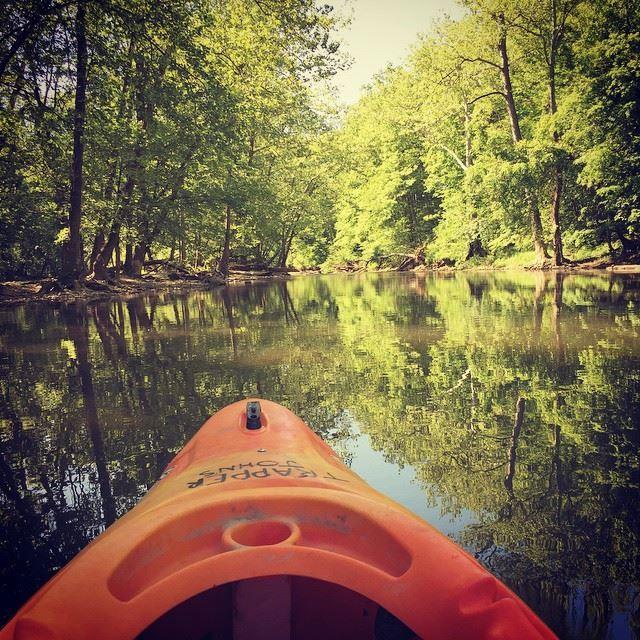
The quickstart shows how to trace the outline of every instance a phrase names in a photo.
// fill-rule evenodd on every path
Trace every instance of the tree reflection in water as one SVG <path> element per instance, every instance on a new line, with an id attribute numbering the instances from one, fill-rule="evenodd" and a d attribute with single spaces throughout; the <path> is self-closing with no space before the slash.
<path id="1" fill-rule="evenodd" d="M 0 373 L 0 568 L 2 617 L 6 619 L 54 572 L 118 516 L 132 507 L 155 481 L 166 463 L 211 413 L 228 403 L 255 393 L 284 403 L 303 417 L 348 460 L 354 433 L 351 415 L 388 462 L 411 468 L 428 504 L 441 507 L 435 526 L 470 512 L 474 520 L 460 529 L 459 542 L 517 591 L 564 638 L 632 637 L 639 631 L 638 513 L 640 398 L 640 293 L 639 279 L 552 274 L 415 274 L 312 277 L 181 295 L 168 295 L 68 306 L 34 305 L 1 310 Z M 524 411 L 519 429 L 514 422 L 518 401 Z"/>

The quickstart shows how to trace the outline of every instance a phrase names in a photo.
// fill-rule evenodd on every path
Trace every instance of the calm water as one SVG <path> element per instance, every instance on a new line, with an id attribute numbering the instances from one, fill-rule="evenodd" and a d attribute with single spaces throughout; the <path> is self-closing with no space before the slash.
<path id="1" fill-rule="evenodd" d="M 156 295 L 132 300 L 61 306 L 37 305 L 0 309 L 0 619 L 4 621 L 53 573 L 117 517 L 132 507 L 156 480 L 165 464 L 213 411 L 250 394 L 280 401 L 307 420 L 365 479 L 452 536 L 506 582 L 563 638 L 634 638 L 640 630 L 639 523 L 640 373 L 640 278 L 571 276 L 520 273 L 483 275 L 379 274 L 313 277 L 180 295 Z M 525 416 L 520 434 L 512 434 L 517 399 L 525 398 Z"/>

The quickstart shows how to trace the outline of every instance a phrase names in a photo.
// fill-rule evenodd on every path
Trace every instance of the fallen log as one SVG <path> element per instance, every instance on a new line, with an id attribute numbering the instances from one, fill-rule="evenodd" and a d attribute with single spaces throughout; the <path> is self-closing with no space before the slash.
<path id="1" fill-rule="evenodd" d="M 153 267 L 165 267 L 172 270 L 183 273 L 188 274 L 193 274 L 192 270 L 178 263 L 168 260 L 149 260 L 144 263 L 144 268 Z"/>
<path id="2" fill-rule="evenodd" d="M 240 271 L 238 272 L 247 271 L 256 271 L 260 272 L 265 271 L 271 271 L 270 267 L 265 263 L 233 263 L 233 262 L 229 264 L 229 271 Z"/>
<path id="3" fill-rule="evenodd" d="M 425 262 L 425 257 L 423 248 L 419 247 L 414 253 L 410 254 L 409 253 L 395 252 L 380 256 L 374 256 L 368 259 L 365 264 L 365 268 L 368 268 L 371 262 L 376 262 L 380 266 L 383 262 L 391 260 L 393 258 L 402 258 L 402 259 L 396 268 L 401 271 L 411 269 L 424 264 Z"/>

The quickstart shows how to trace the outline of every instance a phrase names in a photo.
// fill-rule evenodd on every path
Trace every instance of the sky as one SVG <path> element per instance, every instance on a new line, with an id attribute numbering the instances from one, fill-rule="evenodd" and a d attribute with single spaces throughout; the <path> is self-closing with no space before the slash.
<path id="1" fill-rule="evenodd" d="M 352 15 L 351 25 L 340 32 L 340 39 L 344 42 L 343 46 L 353 60 L 351 67 L 345 71 L 338 73 L 334 79 L 341 102 L 351 105 L 358 100 L 362 86 L 369 83 L 375 74 L 384 69 L 388 63 L 399 64 L 409 54 L 411 46 L 416 43 L 419 34 L 428 31 L 434 19 L 446 14 L 456 17 L 462 13 L 454 0 L 335 0 L 333 4 L 340 15 Z"/>

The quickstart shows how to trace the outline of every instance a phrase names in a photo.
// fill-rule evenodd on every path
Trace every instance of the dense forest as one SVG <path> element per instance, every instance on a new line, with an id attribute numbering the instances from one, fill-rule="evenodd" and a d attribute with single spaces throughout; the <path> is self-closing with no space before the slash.
<path id="1" fill-rule="evenodd" d="M 343 164 L 337 182 L 335 237 L 330 250 L 330 262 L 374 259 L 419 246 L 428 260 L 455 263 L 484 261 L 498 265 L 555 264 L 605 252 L 632 253 L 639 248 L 640 185 L 638 181 L 640 153 L 640 3 L 615 0 L 466 0 L 467 15 L 459 20 L 444 20 L 416 46 L 406 66 L 386 70 L 349 114 L 335 141 L 349 161 Z"/>
<path id="2" fill-rule="evenodd" d="M 227 275 L 230 264 L 242 262 L 277 267 L 396 266 L 400 263 L 443 265 L 550 266 L 606 254 L 629 259 L 640 250 L 640 7 L 638 0 L 464 0 L 461 19 L 443 18 L 426 31 L 405 63 L 382 72 L 353 107 L 341 114 L 326 87 L 347 62 L 336 35 L 344 18 L 313 0 L 192 0 L 188 3 L 105 0 L 4 0 L 0 28 L 0 278 L 56 278 L 66 286 L 86 278 L 105 280 L 122 273 L 139 277 L 146 263 L 160 260 Z"/>
<path id="3" fill-rule="evenodd" d="M 138 275 L 149 256 L 161 256 L 197 266 L 215 266 L 225 274 L 231 254 L 240 251 L 266 262 L 286 264 L 294 233 L 323 234 L 316 228 L 320 210 L 329 208 L 319 190 L 325 171 L 318 161 L 318 138 L 327 126 L 309 86 L 334 72 L 341 65 L 330 33 L 334 20 L 330 6 L 317 7 L 312 0 L 196 0 L 187 3 L 103 0 L 27 0 L 3 3 L 1 67 L 1 201 L 0 272 L 5 276 L 57 275 L 66 283 L 90 274 L 103 279 L 110 262 L 130 275 Z"/>

